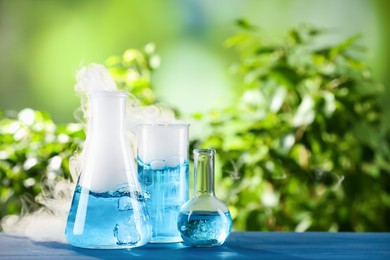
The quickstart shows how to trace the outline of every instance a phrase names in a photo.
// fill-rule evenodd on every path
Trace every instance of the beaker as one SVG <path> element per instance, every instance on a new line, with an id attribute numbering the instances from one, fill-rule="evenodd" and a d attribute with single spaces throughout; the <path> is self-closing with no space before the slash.
<path id="1" fill-rule="evenodd" d="M 100 91 L 88 94 L 89 108 L 89 118 L 86 141 L 82 153 L 82 161 L 79 179 L 74 194 L 67 222 L 65 234 L 69 243 L 75 246 L 85 248 L 104 248 L 108 249 L 121 248 L 131 248 L 146 244 L 151 239 L 151 225 L 141 187 L 138 181 L 134 158 L 125 134 L 125 118 L 127 93 L 120 91 Z"/>
<path id="2" fill-rule="evenodd" d="M 194 193 L 193 198 L 184 204 L 180 211 L 177 225 L 185 244 L 198 247 L 209 247 L 222 245 L 230 233 L 232 226 L 232 221 L 230 213 L 227 206 L 215 196 L 214 187 L 214 161 L 215 149 L 194 149 Z"/>
<path id="3" fill-rule="evenodd" d="M 137 162 L 138 160 L 138 177 L 143 190 L 145 194 L 146 202 L 151 221 L 153 233 L 151 243 L 161 243 L 178 242 L 182 241 L 179 231 L 177 229 L 177 218 L 180 208 L 189 197 L 188 192 L 188 138 L 189 124 L 143 124 L 135 126 L 135 131 L 137 135 L 138 151 Z"/>

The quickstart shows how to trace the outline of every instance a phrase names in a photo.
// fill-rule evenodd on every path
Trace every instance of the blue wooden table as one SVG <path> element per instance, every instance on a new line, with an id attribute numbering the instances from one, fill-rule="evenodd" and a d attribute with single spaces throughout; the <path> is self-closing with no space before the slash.
<path id="1" fill-rule="evenodd" d="M 127 250 L 92 250 L 76 248 L 70 245 L 53 242 L 34 242 L 27 238 L 16 237 L 0 233 L 0 259 L 94 259 L 132 259 L 136 257 L 142 257 L 146 259 L 210 259 L 329 259 L 390 259 L 390 233 L 333 233 L 311 232 L 307 233 L 275 232 L 233 232 L 223 246 L 210 248 L 196 248 L 186 247 L 181 244 L 149 244 L 143 247 Z"/>

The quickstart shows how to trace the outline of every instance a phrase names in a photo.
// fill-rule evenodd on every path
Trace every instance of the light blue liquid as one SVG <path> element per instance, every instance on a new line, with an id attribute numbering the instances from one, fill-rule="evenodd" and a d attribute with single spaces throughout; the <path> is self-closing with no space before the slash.
<path id="1" fill-rule="evenodd" d="M 183 164 L 172 167 L 165 166 L 160 169 L 154 169 L 150 166 L 154 164 L 145 164 L 138 158 L 138 178 L 143 190 L 152 226 L 153 235 L 151 241 L 152 242 L 158 242 L 162 243 L 167 242 L 178 242 L 182 241 L 179 231 L 177 229 L 177 219 L 181 206 L 189 199 L 188 188 L 188 161 L 185 161 Z"/>
<path id="2" fill-rule="evenodd" d="M 190 213 L 186 212 L 181 212 L 179 216 L 177 226 L 180 232 L 185 244 L 192 246 L 203 247 L 217 246 L 223 244 L 230 232 L 232 227 L 232 221 L 231 216 L 229 212 L 221 213 L 223 212 L 209 211 L 191 211 Z"/>
<path id="3" fill-rule="evenodd" d="M 147 211 L 143 196 L 138 193 L 129 193 L 128 189 L 122 188 L 115 191 L 111 191 L 102 193 L 96 193 L 92 192 L 87 189 L 77 185 L 68 217 L 65 233 L 67 239 L 69 243 L 75 246 L 85 248 L 128 248 L 140 246 L 147 243 L 151 237 L 151 228 Z"/>

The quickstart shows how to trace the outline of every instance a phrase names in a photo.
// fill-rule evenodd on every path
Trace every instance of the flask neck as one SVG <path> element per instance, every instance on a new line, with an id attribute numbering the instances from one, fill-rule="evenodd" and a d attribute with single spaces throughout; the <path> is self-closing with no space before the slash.
<path id="1" fill-rule="evenodd" d="M 95 136 L 104 136 L 112 138 L 116 136 L 117 138 L 123 135 L 125 131 L 126 96 L 124 93 L 117 91 L 119 92 L 106 92 L 93 94 L 89 96 L 89 119 L 88 134 Z"/>
<path id="2" fill-rule="evenodd" d="M 194 175 L 195 179 L 194 186 L 194 196 L 209 195 L 215 196 L 214 187 L 214 161 L 215 149 L 194 149 Z"/>

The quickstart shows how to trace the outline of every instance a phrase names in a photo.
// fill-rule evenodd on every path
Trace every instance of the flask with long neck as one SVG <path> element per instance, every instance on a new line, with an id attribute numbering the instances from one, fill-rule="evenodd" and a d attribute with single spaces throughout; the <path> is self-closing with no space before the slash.
<path id="1" fill-rule="evenodd" d="M 65 234 L 69 243 L 77 247 L 90 248 L 129 248 L 144 245 L 151 239 L 151 225 L 139 182 L 138 181 L 134 158 L 126 138 L 125 129 L 126 93 L 121 91 L 100 91 L 89 94 L 89 121 L 86 140 L 82 155 L 82 161 L 80 174 L 69 213 Z"/>
<path id="2" fill-rule="evenodd" d="M 195 179 L 194 184 L 194 193 L 193 198 L 184 204 L 180 211 L 178 219 L 178 229 L 185 244 L 198 247 L 208 247 L 222 245 L 230 233 L 232 226 L 232 221 L 230 213 L 226 205 L 215 196 L 214 187 L 214 161 L 215 149 L 194 149 L 194 175 Z"/>

